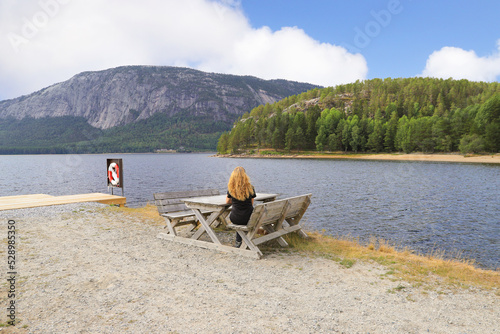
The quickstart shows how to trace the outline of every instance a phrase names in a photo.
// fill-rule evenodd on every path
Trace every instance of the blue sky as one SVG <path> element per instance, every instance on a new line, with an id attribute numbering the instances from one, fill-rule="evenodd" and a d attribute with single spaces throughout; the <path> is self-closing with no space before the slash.
<path id="1" fill-rule="evenodd" d="M 275 31 L 284 26 L 296 26 L 304 30 L 306 34 L 319 41 L 347 47 L 348 50 L 359 52 L 366 58 L 369 67 L 368 78 L 411 77 L 421 74 L 430 55 L 444 47 L 452 47 L 475 51 L 478 57 L 486 57 L 499 52 L 497 43 L 500 39 L 500 1 L 492 0 L 467 1 L 463 0 L 447 0 L 351 1 L 317 0 L 311 2 L 299 0 L 252 0 L 242 2 L 243 9 L 253 27 L 268 26 Z M 390 5 L 393 10 L 394 14 L 387 9 Z M 375 37 L 367 35 L 367 29 Z M 384 16 L 388 11 L 391 16 Z M 499 71 L 495 80 L 499 79 Z"/>
<path id="2" fill-rule="evenodd" d="M 328 86 L 374 78 L 424 76 L 498 82 L 500 74 L 500 1 L 428 0 L 384 0 L 364 1 L 344 0 L 181 0 L 1 0 L 0 8 L 0 100 L 21 96 L 68 79 L 77 73 L 128 65 L 157 65 L 190 67 L 210 72 L 257 76 L 266 79 L 286 79 Z"/>

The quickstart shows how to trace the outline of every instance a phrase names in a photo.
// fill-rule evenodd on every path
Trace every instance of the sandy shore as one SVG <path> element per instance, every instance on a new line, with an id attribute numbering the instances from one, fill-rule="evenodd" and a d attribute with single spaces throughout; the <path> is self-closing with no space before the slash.
<path id="1" fill-rule="evenodd" d="M 463 156 L 458 154 L 335 154 L 313 155 L 308 155 L 292 154 L 290 155 L 224 155 L 220 157 L 224 157 L 270 158 L 295 158 L 318 159 L 350 159 L 373 160 L 411 161 L 443 162 L 470 163 L 477 163 L 500 164 L 500 154 Z"/>
<path id="2" fill-rule="evenodd" d="M 358 262 L 348 270 L 332 260 L 282 253 L 267 253 L 261 261 L 175 243 L 155 237 L 163 228 L 150 220 L 101 205 L 86 204 L 7 211 L 0 212 L 1 220 L 3 274 L 6 275 L 6 251 L 7 221 L 12 218 L 16 223 L 17 248 L 16 317 L 21 321 L 16 328 L 3 328 L 0 333 L 428 333 L 500 333 L 500 298 L 494 292 L 473 288 L 452 291 L 441 285 L 416 287 L 391 275 L 389 269 L 373 263 Z M 6 323 L 7 292 L 5 278 L 2 283 L 0 323 Z"/>

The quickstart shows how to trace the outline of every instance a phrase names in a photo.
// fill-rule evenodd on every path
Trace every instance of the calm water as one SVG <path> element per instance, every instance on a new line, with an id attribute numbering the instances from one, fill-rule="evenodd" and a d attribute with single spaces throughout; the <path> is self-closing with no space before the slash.
<path id="1" fill-rule="evenodd" d="M 233 168 L 240 165 L 245 167 L 257 191 L 277 193 L 284 197 L 308 193 L 313 193 L 312 203 L 302 221 L 309 229 L 324 230 L 329 234 L 356 237 L 365 243 L 372 236 L 388 240 L 392 243 L 424 253 L 439 249 L 450 255 L 461 253 L 464 257 L 476 259 L 479 265 L 493 269 L 500 268 L 500 166 L 492 165 L 413 162 L 357 161 L 352 160 L 230 159 L 213 158 L 206 154 L 109 154 L 105 155 L 62 155 L 0 156 L 0 196 L 40 193 L 60 195 L 108 191 L 106 184 L 106 158 L 123 158 L 124 193 L 130 206 L 140 206 L 152 199 L 152 193 L 189 189 L 216 188 L 224 193 L 228 178 Z M 115 194 L 121 195 L 121 190 L 115 190 Z"/>

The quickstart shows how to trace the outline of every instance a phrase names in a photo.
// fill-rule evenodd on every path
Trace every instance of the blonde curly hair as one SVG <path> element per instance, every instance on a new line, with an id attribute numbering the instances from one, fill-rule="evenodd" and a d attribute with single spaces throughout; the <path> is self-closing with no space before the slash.
<path id="1" fill-rule="evenodd" d="M 230 177 L 228 184 L 228 188 L 230 195 L 238 200 L 243 201 L 253 195 L 254 191 L 253 187 L 250 182 L 250 179 L 246 173 L 243 167 L 237 166 L 233 171 Z"/>

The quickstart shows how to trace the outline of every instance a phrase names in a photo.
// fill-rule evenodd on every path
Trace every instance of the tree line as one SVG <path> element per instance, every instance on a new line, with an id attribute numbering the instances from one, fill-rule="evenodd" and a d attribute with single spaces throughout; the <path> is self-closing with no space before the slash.
<path id="1" fill-rule="evenodd" d="M 447 79 L 419 78 L 389 79 L 368 80 L 321 89 L 315 89 L 299 95 L 289 97 L 273 104 L 260 105 L 236 121 L 231 131 L 223 133 L 218 142 L 217 149 L 219 153 L 234 153 L 253 148 L 270 148 L 287 151 L 304 150 L 359 152 L 454 152 L 459 151 L 463 153 L 500 152 L 500 84 Z"/>
<path id="2" fill-rule="evenodd" d="M 99 153 L 118 152 L 129 153 L 152 152 L 159 149 L 173 149 L 177 150 L 181 148 L 192 151 L 203 151 L 214 150 L 222 133 L 228 129 L 228 125 L 220 121 L 215 121 L 209 117 L 199 117 L 184 115 L 171 117 L 163 113 L 157 113 L 150 118 L 122 126 L 103 130 L 92 127 L 83 117 L 65 116 L 61 117 L 29 118 L 18 120 L 12 118 L 0 120 L 0 154 L 57 154 L 80 153 Z"/>

